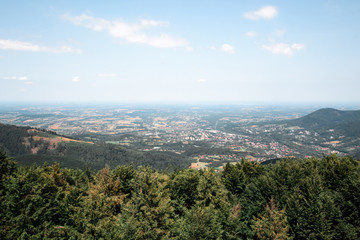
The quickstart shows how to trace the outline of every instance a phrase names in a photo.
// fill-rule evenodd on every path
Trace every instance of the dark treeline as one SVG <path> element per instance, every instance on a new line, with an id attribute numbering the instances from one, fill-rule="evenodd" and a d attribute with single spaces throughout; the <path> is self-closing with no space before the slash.
<path id="1" fill-rule="evenodd" d="M 29 137 L 31 136 L 28 130 L 32 128 L 28 127 L 20 127 L 12 125 L 2 124 L 0 122 L 0 143 L 2 147 L 3 148 L 10 154 L 14 156 L 16 155 L 25 154 L 30 152 L 30 148 L 25 146 L 23 143 L 24 142 L 24 138 Z"/>
<path id="2" fill-rule="evenodd" d="M 0 150 L 0 239 L 360 239 L 360 169 L 359 162 L 348 157 L 339 158 L 335 155 L 325 156 L 321 159 L 285 160 L 264 166 L 257 163 L 245 161 L 235 165 L 226 165 L 223 172 L 217 173 L 212 169 L 201 171 L 186 169 L 170 172 L 161 172 L 142 167 L 136 169 L 130 165 L 122 165 L 113 169 L 105 168 L 97 172 L 61 168 L 58 164 L 38 166 L 19 166 Z"/>
<path id="3" fill-rule="evenodd" d="M 41 166 L 45 162 L 50 163 L 61 162 L 63 167 L 85 169 L 86 166 L 93 170 L 99 170 L 107 166 L 113 168 L 119 165 L 127 165 L 132 164 L 136 167 L 141 166 L 150 166 L 156 169 L 166 169 L 185 168 L 189 166 L 191 162 L 189 158 L 169 152 L 164 152 L 150 151 L 148 152 L 131 149 L 123 146 L 112 144 L 94 144 L 71 142 L 60 142 L 57 147 L 53 149 L 48 149 L 49 143 L 44 140 L 37 154 L 30 153 L 21 155 L 15 155 L 14 158 L 20 165 L 29 165 L 36 164 Z"/>
<path id="4" fill-rule="evenodd" d="M 50 131 L 35 129 L 38 131 L 28 131 L 34 128 L 9 125 L 0 123 L 0 147 L 2 148 L 21 165 L 31 165 L 36 164 L 41 166 L 45 162 L 52 164 L 56 162 L 61 162 L 63 167 L 72 168 L 79 168 L 84 170 L 86 166 L 93 170 L 99 170 L 107 166 L 113 168 L 119 165 L 127 165 L 131 164 L 135 167 L 142 166 L 149 166 L 153 168 L 162 170 L 167 169 L 185 168 L 189 166 L 192 161 L 188 157 L 169 152 L 152 151 L 146 152 L 119 145 L 100 143 L 89 143 L 81 141 L 75 142 L 61 142 L 54 146 L 48 141 L 40 138 L 47 138 L 66 137 Z M 30 150 L 37 148 L 36 155 Z M 37 141 L 35 136 L 39 137 Z"/>
<path id="5" fill-rule="evenodd" d="M 31 148 L 37 147 L 41 147 L 41 150 L 46 151 L 46 142 L 39 140 L 34 140 L 33 137 L 37 135 L 44 137 L 54 136 L 65 137 L 56 133 L 52 131 L 42 130 L 37 128 L 18 126 L 0 123 L 0 143 L 1 147 L 5 149 L 10 155 L 14 156 L 27 154 L 31 154 Z M 34 132 L 28 130 L 36 130 L 40 132 L 38 133 Z M 71 138 L 70 136 L 65 138 Z M 27 144 L 24 142 L 27 141 Z"/>

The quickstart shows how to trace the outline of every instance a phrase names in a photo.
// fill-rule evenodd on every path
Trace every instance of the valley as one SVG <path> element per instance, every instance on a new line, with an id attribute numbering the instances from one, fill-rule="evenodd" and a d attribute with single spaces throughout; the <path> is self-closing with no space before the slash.
<path id="1" fill-rule="evenodd" d="M 2 110 L 0 116 L 0 123 L 32 127 L 71 138 L 50 138 L 46 136 L 37 136 L 37 140 L 48 141 L 46 151 L 53 152 L 58 146 L 59 142 L 72 142 L 81 141 L 88 144 L 101 144 L 105 146 L 111 145 L 145 153 L 145 152 L 171 154 L 192 162 L 190 167 L 197 169 L 212 167 L 220 169 L 227 163 L 235 163 L 244 159 L 261 162 L 278 158 L 298 158 L 319 157 L 335 153 L 341 156 L 347 155 L 356 156 L 360 149 L 360 136 L 349 136 L 355 131 L 345 131 L 338 122 L 326 124 L 322 123 L 317 127 L 311 127 L 306 125 L 302 117 L 310 115 L 312 122 L 317 122 L 310 113 L 315 112 L 316 106 L 312 107 L 236 105 L 216 106 L 153 106 L 149 105 L 123 106 L 112 106 L 108 105 L 94 106 L 31 106 Z M 328 119 L 331 114 L 331 109 L 319 114 L 318 119 Z M 33 154 L 40 149 L 32 149 Z M 357 125 L 351 130 L 358 129 Z"/>

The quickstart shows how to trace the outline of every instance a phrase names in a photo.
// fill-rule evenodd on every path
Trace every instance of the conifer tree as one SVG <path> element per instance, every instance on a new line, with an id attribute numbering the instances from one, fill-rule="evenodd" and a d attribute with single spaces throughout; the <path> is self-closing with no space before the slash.
<path id="1" fill-rule="evenodd" d="M 255 219 L 255 223 L 253 227 L 256 232 L 258 239 L 271 240 L 284 240 L 289 239 L 288 232 L 289 228 L 286 215 L 285 214 L 285 210 L 278 210 L 275 204 L 273 199 L 271 199 L 269 204 L 265 208 L 265 213 L 259 217 Z"/>
<path id="2" fill-rule="evenodd" d="M 198 199 L 198 187 L 200 176 L 199 172 L 195 170 L 189 169 L 185 169 L 187 170 L 178 171 L 172 174 L 171 178 L 168 182 L 167 187 L 169 189 L 172 202 L 172 206 L 173 205 L 177 214 L 181 216 L 184 214 L 185 209 L 189 209 L 195 204 Z"/>
<path id="3" fill-rule="evenodd" d="M 224 168 L 223 172 L 222 173 L 222 180 L 227 190 L 231 192 L 233 194 L 237 196 L 241 196 L 240 195 L 243 191 L 245 187 L 245 175 L 239 164 L 235 165 L 231 165 L 230 163 L 227 163 Z"/>
<path id="4" fill-rule="evenodd" d="M 113 175 L 109 168 L 104 168 L 94 177 L 94 181 L 89 183 L 89 186 L 87 195 L 83 197 L 81 207 L 74 207 L 80 211 L 75 212 L 73 217 L 78 226 L 78 230 L 88 238 L 97 239 L 109 235 L 109 231 L 115 223 L 117 216 L 121 211 L 126 194 L 121 193 L 121 181 Z"/>
<path id="5" fill-rule="evenodd" d="M 170 230 L 174 223 L 172 216 L 174 210 L 170 203 L 170 196 L 168 190 L 166 187 L 166 181 L 168 180 L 168 176 L 154 171 L 149 168 L 141 168 L 132 183 L 133 190 L 131 199 L 127 202 L 122 215 L 118 219 L 118 226 L 119 224 L 118 235 L 123 239 L 171 239 L 171 235 Z"/>

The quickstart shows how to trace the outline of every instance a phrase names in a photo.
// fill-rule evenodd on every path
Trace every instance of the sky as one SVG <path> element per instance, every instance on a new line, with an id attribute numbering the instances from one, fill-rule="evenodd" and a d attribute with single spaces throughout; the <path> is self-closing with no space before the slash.
<path id="1" fill-rule="evenodd" d="M 294 0 L 255 1 L 251 0 L 192 0 L 154 1 L 147 0 L 117 1 L 25 0 L 3 0 L 0 4 L 0 102 L 105 102 L 124 103 L 143 102 L 180 103 L 203 102 L 223 103 L 228 102 L 240 103 L 255 102 L 265 103 L 360 102 L 360 1 Z"/>

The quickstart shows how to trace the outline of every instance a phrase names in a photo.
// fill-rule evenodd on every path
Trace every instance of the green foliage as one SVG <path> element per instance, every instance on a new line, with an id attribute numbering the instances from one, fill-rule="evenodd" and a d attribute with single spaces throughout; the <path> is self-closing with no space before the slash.
<path id="1" fill-rule="evenodd" d="M 168 188 L 170 193 L 171 201 L 172 199 L 172 204 L 175 208 L 176 213 L 183 216 L 185 210 L 193 207 L 198 199 L 198 187 L 200 176 L 199 172 L 195 170 L 182 170 L 172 173 L 170 179 L 168 183 Z"/>
<path id="2" fill-rule="evenodd" d="M 16 168 L 15 163 L 0 149 L 0 226 L 5 226 L 6 224 L 5 218 L 7 213 L 5 209 L 7 202 L 6 198 L 7 196 L 7 188 L 8 182 L 13 175 Z M 1 228 L 0 237 L 1 238 L 3 238 L 4 234 L 3 228 Z"/>
<path id="3" fill-rule="evenodd" d="M 222 239 L 222 235 L 224 234 L 224 230 L 222 224 L 222 220 L 221 216 L 223 215 L 220 210 L 215 208 L 211 203 L 209 206 L 196 205 L 191 209 L 186 211 L 185 217 L 182 223 L 180 235 L 180 239 Z"/>
<path id="4" fill-rule="evenodd" d="M 94 239 L 105 238 L 115 223 L 116 217 L 121 211 L 126 195 L 122 191 L 122 185 L 120 179 L 108 168 L 104 168 L 95 175 L 93 181 L 88 183 L 88 188 L 85 194 L 81 198 L 80 204 L 78 206 L 74 206 L 74 209 L 72 217 L 77 225 L 77 230 L 88 239 Z"/>
<path id="5" fill-rule="evenodd" d="M 231 192 L 233 195 L 240 196 L 243 191 L 245 187 L 245 175 L 241 167 L 240 168 L 241 165 L 237 163 L 236 165 L 230 165 L 229 163 L 225 165 L 224 170 L 222 173 L 222 179 L 225 186 L 227 190 Z"/>
<path id="6" fill-rule="evenodd" d="M 80 142 L 61 142 L 56 149 L 47 150 L 42 149 L 36 156 L 30 154 L 17 156 L 16 159 L 21 163 L 26 165 L 30 162 L 31 164 L 36 163 L 40 165 L 45 162 L 53 163 L 54 159 L 67 167 L 84 169 L 86 164 L 90 169 L 99 170 L 103 168 L 107 165 L 113 168 L 117 167 L 119 165 L 128 165 L 132 164 L 136 167 L 143 166 L 150 166 L 156 169 L 163 170 L 169 167 L 171 169 L 188 167 L 191 161 L 173 153 L 153 152 L 144 152 L 127 148 L 119 145 L 109 144 L 92 144 Z"/>
<path id="7" fill-rule="evenodd" d="M 295 125 L 310 129 L 312 128 L 321 129 L 326 129 L 338 127 L 341 125 L 345 126 L 347 123 L 351 123 L 359 120 L 360 116 L 360 110 L 352 111 L 345 111 L 329 108 L 325 108 L 316 111 L 303 117 L 296 119 L 287 121 L 289 125 Z M 359 127 L 358 123 L 355 127 Z"/>
<path id="8" fill-rule="evenodd" d="M 28 132 L 29 127 L 19 127 L 11 125 L 1 124 L 0 122 L 0 147 L 1 147 L 7 151 L 11 156 L 16 156 L 14 155 L 29 153 L 29 149 L 23 144 L 25 139 L 23 138 L 31 136 Z"/>
<path id="9" fill-rule="evenodd" d="M 133 192 L 132 197 L 124 207 L 124 215 L 119 217 L 120 224 L 122 228 L 121 232 L 130 239 L 170 239 L 170 230 L 175 222 L 172 218 L 173 208 L 170 203 L 170 199 L 168 191 L 165 187 L 168 176 L 155 172 L 148 168 L 141 168 L 133 182 Z"/>
<path id="10" fill-rule="evenodd" d="M 205 206 L 213 205 L 217 209 L 224 211 L 226 211 L 229 206 L 228 192 L 227 191 L 222 183 L 219 175 L 215 173 L 214 169 L 210 169 L 201 172 L 199 183 L 197 188 L 198 194 L 198 199 L 197 204 Z"/>
<path id="11" fill-rule="evenodd" d="M 284 240 L 289 239 L 288 232 L 289 227 L 288 225 L 287 218 L 285 214 L 285 210 L 278 210 L 272 198 L 267 206 L 266 206 L 264 214 L 257 218 L 255 218 L 255 222 L 253 226 L 256 232 L 258 239 L 274 240 L 272 239 Z"/>
<path id="12" fill-rule="evenodd" d="M 17 173 L 7 181 L 7 193 L 5 197 L 5 201 L 4 206 L 6 210 L 5 221 L 12 228 L 7 231 L 7 236 L 14 240 L 22 235 L 30 234 L 31 236 L 46 237 L 53 231 L 55 226 L 62 225 L 67 221 L 67 210 L 65 204 L 68 183 L 64 179 L 63 174 L 58 165 L 51 166 L 24 168 L 18 169 Z"/>
<path id="13" fill-rule="evenodd" d="M 111 169 L 107 167 L 97 172 L 93 172 L 88 168 L 81 170 L 60 168 L 59 164 L 38 166 L 18 166 L 0 150 L 0 239 L 360 239 L 360 162 L 347 157 L 340 158 L 335 155 L 325 156 L 321 159 L 292 160 L 288 159 L 264 166 L 246 161 L 233 165 L 226 165 L 223 172 L 217 173 L 212 169 L 200 171 L 185 169 L 169 172 L 160 172 L 147 167 L 136 169 L 131 165 L 124 165 Z"/>
<path id="14" fill-rule="evenodd" d="M 10 176 L 14 172 L 15 168 L 16 167 L 14 162 L 7 156 L 5 152 L 4 153 L 0 147 L 0 179 L 1 183 L 5 180 L 6 177 Z"/>
<path id="15" fill-rule="evenodd" d="M 89 143 L 80 141 L 60 142 L 56 144 L 50 144 L 49 139 L 62 137 L 54 132 L 10 125 L 0 124 L 0 147 L 3 147 L 19 164 L 29 166 L 33 164 L 40 166 L 45 162 L 52 164 L 59 162 L 64 167 L 76 169 L 76 168 L 85 169 L 85 166 L 97 171 L 108 165 L 112 168 L 122 165 L 132 165 L 136 167 L 143 166 L 150 166 L 158 170 L 186 168 L 190 165 L 190 159 L 170 152 L 145 152 L 128 148 L 123 146 L 112 144 Z M 36 152 L 35 155 L 32 150 Z"/>

